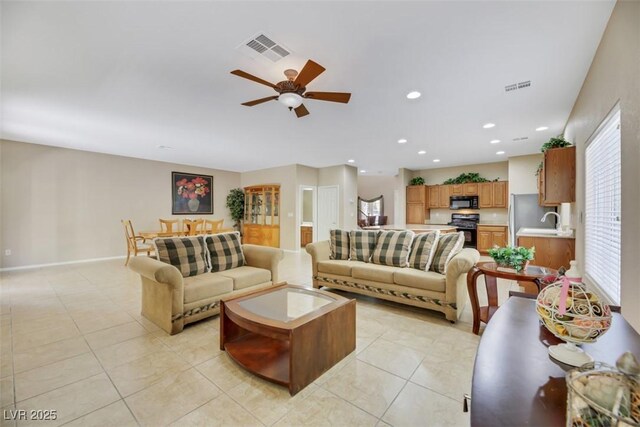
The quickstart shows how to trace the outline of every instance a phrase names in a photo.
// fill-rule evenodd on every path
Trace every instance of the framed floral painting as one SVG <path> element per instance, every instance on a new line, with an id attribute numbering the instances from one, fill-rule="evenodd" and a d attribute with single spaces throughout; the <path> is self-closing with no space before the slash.
<path id="1" fill-rule="evenodd" d="M 172 172 L 172 215 L 189 214 L 213 214 L 213 176 L 178 172 Z"/>

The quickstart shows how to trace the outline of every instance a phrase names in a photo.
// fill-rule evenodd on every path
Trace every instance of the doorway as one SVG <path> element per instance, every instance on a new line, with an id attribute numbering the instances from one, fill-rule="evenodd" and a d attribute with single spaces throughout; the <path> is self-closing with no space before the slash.
<path id="1" fill-rule="evenodd" d="M 309 243 L 317 241 L 317 186 L 300 185 L 299 189 L 298 218 L 298 231 L 296 240 L 297 244 L 296 247 L 303 248 Z"/>
<path id="2" fill-rule="evenodd" d="M 318 186 L 317 209 L 317 233 L 315 237 L 319 241 L 328 240 L 330 236 L 329 230 L 339 227 L 339 186 Z"/>

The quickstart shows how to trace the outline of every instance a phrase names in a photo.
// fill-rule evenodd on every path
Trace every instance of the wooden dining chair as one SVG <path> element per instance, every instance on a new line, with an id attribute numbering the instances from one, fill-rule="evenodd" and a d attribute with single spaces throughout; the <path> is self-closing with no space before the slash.
<path id="1" fill-rule="evenodd" d="M 128 263 L 132 253 L 135 257 L 140 253 L 146 253 L 149 257 L 154 250 L 154 246 L 146 242 L 145 238 L 141 236 L 136 236 L 131 220 L 120 220 L 124 228 L 127 245 L 127 255 L 125 263 L 125 267 Z"/>
<path id="2" fill-rule="evenodd" d="M 184 219 L 183 222 L 183 232 L 187 235 L 193 236 L 194 235 L 202 234 L 202 228 L 205 220 L 201 219 L 192 220 Z"/>
<path id="3" fill-rule="evenodd" d="M 164 235 L 171 235 L 175 233 L 179 232 L 179 220 L 176 219 L 174 220 L 159 219 L 161 232 Z M 174 226 L 175 224 L 175 228 L 174 230 Z"/>
<path id="4" fill-rule="evenodd" d="M 204 220 L 204 232 L 213 234 L 221 232 L 224 220 Z"/>

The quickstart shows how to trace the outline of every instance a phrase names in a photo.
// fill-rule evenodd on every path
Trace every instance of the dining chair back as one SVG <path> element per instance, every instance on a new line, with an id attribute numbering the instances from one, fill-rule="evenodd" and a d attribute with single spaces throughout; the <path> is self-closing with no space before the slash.
<path id="1" fill-rule="evenodd" d="M 198 219 L 194 220 L 184 219 L 183 222 L 183 232 L 187 235 L 193 236 L 194 235 L 202 234 L 202 228 L 204 223 L 204 219 Z"/>
<path id="2" fill-rule="evenodd" d="M 154 249 L 153 245 L 146 243 L 145 239 L 141 236 L 136 236 L 131 220 L 121 220 L 124 229 L 127 246 L 127 255 L 125 263 L 125 267 L 127 265 L 132 253 L 135 257 L 139 253 L 146 252 L 149 257 Z"/>
<path id="3" fill-rule="evenodd" d="M 204 229 L 205 233 L 213 233 L 211 234 L 219 233 L 221 232 L 224 220 L 204 220 Z"/>
<path id="4" fill-rule="evenodd" d="M 171 234 L 179 231 L 179 220 L 176 219 L 174 220 L 159 219 L 161 232 L 163 234 Z M 175 228 L 174 230 L 174 226 L 175 224 Z"/>

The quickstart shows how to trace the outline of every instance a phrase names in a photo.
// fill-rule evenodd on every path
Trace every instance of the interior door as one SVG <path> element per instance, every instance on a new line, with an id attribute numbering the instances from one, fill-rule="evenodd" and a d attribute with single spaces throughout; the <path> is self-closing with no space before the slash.
<path id="1" fill-rule="evenodd" d="M 317 237 L 318 241 L 328 240 L 330 236 L 329 231 L 338 227 L 339 219 L 339 190 L 338 186 L 320 186 L 318 189 L 318 197 L 317 210 L 318 214 L 317 223 L 318 232 Z"/>

